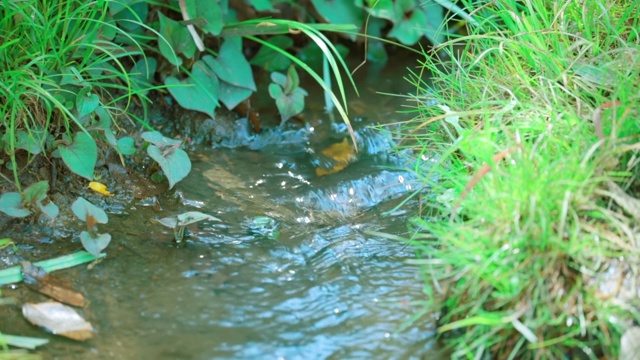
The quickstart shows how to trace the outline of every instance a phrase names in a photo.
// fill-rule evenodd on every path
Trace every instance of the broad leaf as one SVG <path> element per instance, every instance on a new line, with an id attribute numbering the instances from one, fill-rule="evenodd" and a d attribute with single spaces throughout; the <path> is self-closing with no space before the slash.
<path id="1" fill-rule="evenodd" d="M 174 148 L 163 151 L 154 145 L 149 145 L 147 152 L 151 158 L 155 160 L 159 164 L 166 176 L 169 183 L 169 188 L 171 188 L 178 182 L 187 176 L 191 169 L 191 162 L 186 152 L 178 148 Z"/>
<path id="2" fill-rule="evenodd" d="M 188 58 L 192 58 L 194 55 L 196 50 L 196 46 L 186 26 L 166 17 L 162 13 L 158 12 L 160 23 L 160 33 L 161 37 L 158 38 L 159 49 L 162 55 L 171 63 L 177 66 L 181 65 L 183 61 L 177 54 L 183 54 Z"/>
<path id="3" fill-rule="evenodd" d="M 397 22 L 397 17 L 393 0 L 367 0 L 368 6 L 366 9 L 373 17 L 377 18 L 381 18 L 389 20 L 393 22 Z"/>
<path id="4" fill-rule="evenodd" d="M 357 6 L 354 0 L 312 0 L 313 5 L 318 12 L 328 23 L 335 24 L 352 24 L 359 28 L 363 25 L 364 14 L 362 8 Z M 347 35 L 353 40 L 355 40 L 355 35 Z"/>
<path id="5" fill-rule="evenodd" d="M 90 88 L 86 87 L 80 90 L 76 99 L 76 107 L 78 115 L 77 114 L 78 118 L 82 118 L 92 113 L 97 109 L 100 104 L 100 101 L 97 95 L 90 92 Z"/>
<path id="6" fill-rule="evenodd" d="M 148 3 L 144 1 L 128 0 L 121 0 L 117 1 L 109 1 L 109 12 L 116 21 L 119 27 L 129 32 L 133 32 L 139 29 L 141 26 L 140 22 L 144 23 L 147 18 L 149 8 Z M 108 28 L 107 26 L 102 28 Z"/>
<path id="7" fill-rule="evenodd" d="M 131 155 L 135 153 L 136 151 L 134 143 L 134 140 L 130 137 L 124 137 L 117 140 L 117 147 L 120 152 L 124 155 Z"/>
<path id="8" fill-rule="evenodd" d="M 104 210 L 94 205 L 85 199 L 80 197 L 74 201 L 71 208 L 74 214 L 81 220 L 86 222 L 88 218 L 87 215 L 91 216 L 95 222 L 105 224 L 108 222 L 108 217 Z"/>
<path id="9" fill-rule="evenodd" d="M 172 146 L 176 146 L 182 144 L 182 140 L 177 140 L 173 139 L 163 136 L 160 132 L 156 131 L 148 131 L 141 134 L 142 139 L 148 142 L 157 146 L 161 149 Z"/>
<path id="10" fill-rule="evenodd" d="M 249 63 L 246 59 L 240 47 L 236 46 L 230 41 L 226 40 L 223 44 L 220 49 L 217 59 L 207 54 L 202 58 L 210 68 L 214 70 L 219 79 L 238 87 L 243 87 L 255 91 L 256 87 L 251 67 Z"/>
<path id="11" fill-rule="evenodd" d="M 250 0 L 251 5 L 258 11 L 270 11 L 274 10 L 273 6 L 269 0 Z"/>
<path id="12" fill-rule="evenodd" d="M 130 71 L 129 74 L 132 87 L 134 90 L 138 90 L 142 95 L 146 95 L 151 87 L 152 80 L 157 68 L 157 60 L 151 56 L 146 58 L 142 58 L 138 61 L 134 65 Z"/>
<path id="13" fill-rule="evenodd" d="M 204 20 L 204 24 L 200 26 L 205 32 L 214 35 L 219 35 L 221 32 L 224 24 L 223 13 L 221 8 L 217 1 L 205 0 L 195 0 L 191 1 L 187 1 L 187 9 L 188 13 L 192 19 L 203 18 Z"/>
<path id="14" fill-rule="evenodd" d="M 81 242 L 85 250 L 91 254 L 95 256 L 99 256 L 104 249 L 108 246 L 111 240 L 111 234 L 98 234 L 95 238 L 90 235 L 88 231 L 82 231 L 80 235 Z"/>
<path id="15" fill-rule="evenodd" d="M 295 88 L 289 95 L 285 94 L 282 88 L 277 84 L 273 83 L 269 85 L 269 93 L 272 98 L 276 100 L 276 106 L 277 106 L 281 116 L 281 122 L 283 123 L 292 117 L 300 113 L 304 110 L 304 98 L 307 94 L 306 91 L 301 88 Z"/>
<path id="16" fill-rule="evenodd" d="M 24 190 L 24 202 L 27 204 L 35 204 L 36 201 L 41 201 L 45 199 L 47 195 L 49 189 L 49 185 L 47 181 L 41 181 L 31 185 Z"/>
<path id="17" fill-rule="evenodd" d="M 43 150 L 45 140 L 47 136 L 42 132 L 36 131 L 35 132 L 33 128 L 32 131 L 28 133 L 27 131 L 21 130 L 16 131 L 16 148 L 26 150 L 30 153 L 34 155 L 40 154 Z M 5 134 L 8 136 L 10 134 Z"/>
<path id="18" fill-rule="evenodd" d="M 224 81 L 220 81 L 219 86 L 219 97 L 221 102 L 229 109 L 233 109 L 239 104 L 246 99 L 250 97 L 253 91 L 246 88 L 241 87 L 237 87 L 233 85 L 229 84 Z"/>
<path id="19" fill-rule="evenodd" d="M 418 42 L 424 33 L 425 24 L 427 20 L 425 12 L 416 7 L 409 9 L 402 9 L 397 13 L 402 14 L 411 13 L 408 17 L 405 14 L 400 21 L 396 23 L 389 33 L 388 37 L 394 37 L 402 43 L 406 45 L 413 45 Z"/>
<path id="20" fill-rule="evenodd" d="M 59 209 L 57 205 L 50 201 L 47 205 L 43 205 L 41 201 L 37 201 L 36 204 L 42 213 L 48 217 L 49 219 L 54 220 L 59 214 Z"/>
<path id="21" fill-rule="evenodd" d="M 10 193 L 5 193 L 0 196 L 0 210 L 6 214 L 12 217 L 25 217 L 30 215 L 31 213 L 28 209 L 24 207 L 22 201 L 22 197 L 19 193 L 15 192 L 8 192 Z"/>
<path id="22" fill-rule="evenodd" d="M 280 71 L 286 69 L 291 64 L 291 60 L 281 53 L 267 46 L 263 45 L 249 62 L 253 65 L 259 66 L 270 72 L 275 71 Z M 275 46 L 280 49 L 285 50 L 291 48 L 293 45 L 293 39 L 289 36 L 278 35 L 268 39 L 267 42 Z"/>
<path id="23" fill-rule="evenodd" d="M 209 67 L 201 60 L 194 64 L 193 71 L 187 79 L 182 81 L 174 77 L 170 76 L 165 79 L 165 83 L 168 87 L 169 92 L 183 108 L 202 112 L 214 118 L 214 112 L 218 105 L 219 82 L 217 77 Z"/>
<path id="24" fill-rule="evenodd" d="M 97 146 L 93 138 L 89 135 L 83 132 L 77 132 L 72 144 L 68 146 L 64 145 L 59 145 L 58 149 L 62 159 L 69 169 L 78 175 L 91 180 L 93 179 L 94 169 L 98 154 Z"/>

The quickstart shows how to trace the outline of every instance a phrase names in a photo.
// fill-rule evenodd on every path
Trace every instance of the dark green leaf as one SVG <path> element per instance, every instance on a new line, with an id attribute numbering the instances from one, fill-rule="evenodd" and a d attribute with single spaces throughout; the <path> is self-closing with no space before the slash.
<path id="1" fill-rule="evenodd" d="M 293 92 L 299 85 L 299 78 L 294 66 L 290 66 L 287 72 L 287 79 L 286 84 L 283 90 L 287 94 L 289 94 Z"/>
<path id="2" fill-rule="evenodd" d="M 42 152 L 43 148 L 43 143 L 45 138 L 40 137 L 44 135 L 39 132 L 32 131 L 29 133 L 23 130 L 18 130 L 16 133 L 17 140 L 16 144 L 16 148 L 21 149 L 27 150 L 30 154 L 36 155 Z"/>
<path id="3" fill-rule="evenodd" d="M 250 0 L 251 5 L 258 11 L 271 11 L 275 9 L 273 7 L 269 0 Z"/>
<path id="4" fill-rule="evenodd" d="M 147 18 L 149 8 L 146 1 L 124 0 L 117 1 L 109 1 L 109 11 L 110 13 L 116 21 L 119 27 L 129 32 L 137 31 L 141 26 L 140 21 L 144 23 Z"/>
<path id="5" fill-rule="evenodd" d="M 364 19 L 363 9 L 357 6 L 353 0 L 312 0 L 313 5 L 318 12 L 328 23 L 335 24 L 352 24 L 359 28 L 361 27 Z M 353 40 L 355 40 L 355 35 L 348 35 Z"/>
<path id="6" fill-rule="evenodd" d="M 42 213 L 48 217 L 52 220 L 53 220 L 57 217 L 59 213 L 59 209 L 57 205 L 56 206 L 53 202 L 49 202 L 47 205 L 43 205 L 41 201 L 37 201 L 36 204 Z"/>
<path id="7" fill-rule="evenodd" d="M 267 46 L 263 45 L 256 54 L 249 62 L 253 65 L 259 66 L 270 72 L 275 71 L 280 71 L 286 69 L 291 64 L 291 60 L 279 52 Z M 293 39 L 289 36 L 278 35 L 270 38 L 266 41 L 280 49 L 285 50 L 291 48 L 293 45 Z"/>
<path id="8" fill-rule="evenodd" d="M 62 159 L 69 169 L 78 175 L 93 181 L 94 166 L 97 160 L 97 146 L 93 138 L 89 135 L 83 132 L 77 132 L 73 142 L 70 146 L 60 145 L 58 148 L 60 155 Z"/>
<path id="9" fill-rule="evenodd" d="M 304 110 L 304 97 L 308 94 L 301 88 L 296 88 L 289 94 L 285 94 L 280 86 L 277 84 L 272 83 L 269 87 L 270 96 L 276 100 L 276 105 L 280 113 L 282 123 L 286 122 L 290 118 L 300 113 Z"/>
<path id="10" fill-rule="evenodd" d="M 410 11 L 409 17 L 403 16 L 402 20 L 395 24 L 395 25 L 388 34 L 389 37 L 394 37 L 402 43 L 406 45 L 413 45 L 418 42 L 424 33 L 424 27 L 427 20 L 425 13 L 417 8 Z"/>
<path id="11" fill-rule="evenodd" d="M 381 18 L 389 20 L 395 23 L 399 20 L 395 10 L 395 6 L 393 0 L 367 0 L 368 6 L 370 6 L 365 9 L 375 18 Z"/>
<path id="12" fill-rule="evenodd" d="M 157 60 L 152 57 L 147 57 L 146 60 L 143 58 L 136 62 L 130 71 L 129 74 L 132 87 L 135 90 L 141 91 L 141 95 L 146 95 L 151 87 L 152 80 L 157 68 Z"/>
<path id="13" fill-rule="evenodd" d="M 76 107 L 78 114 L 78 118 L 82 118 L 92 113 L 96 110 L 100 103 L 100 101 L 97 95 L 90 92 L 90 88 L 84 88 L 80 90 L 76 99 Z"/>

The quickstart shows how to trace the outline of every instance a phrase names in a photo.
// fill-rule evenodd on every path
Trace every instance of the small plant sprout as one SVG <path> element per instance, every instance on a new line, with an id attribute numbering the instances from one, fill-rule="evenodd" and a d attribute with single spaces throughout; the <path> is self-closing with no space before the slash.
<path id="1" fill-rule="evenodd" d="M 222 221 L 214 216 L 195 211 L 191 211 L 180 214 L 176 216 L 168 217 L 160 219 L 152 219 L 155 221 L 166 227 L 173 229 L 174 233 L 174 238 L 177 243 L 181 243 L 184 237 L 186 226 L 205 220 L 212 221 Z"/>
<path id="2" fill-rule="evenodd" d="M 44 214 L 52 220 L 56 218 L 59 213 L 59 208 L 52 201 L 45 205 L 42 203 L 47 197 L 49 186 L 48 181 L 41 181 L 33 184 L 24 190 L 23 194 L 16 192 L 10 192 L 2 194 L 0 198 L 0 211 L 12 217 L 20 218 L 28 216 L 35 212 L 36 221 L 40 214 Z"/>
<path id="3" fill-rule="evenodd" d="M 108 217 L 104 210 L 94 205 L 80 196 L 72 205 L 72 211 L 82 221 L 86 222 L 87 230 L 81 232 L 80 237 L 83 247 L 91 254 L 95 256 L 99 256 L 103 250 L 107 247 L 111 240 L 110 234 L 101 234 L 97 233 L 97 223 L 106 224 L 108 221 Z"/>

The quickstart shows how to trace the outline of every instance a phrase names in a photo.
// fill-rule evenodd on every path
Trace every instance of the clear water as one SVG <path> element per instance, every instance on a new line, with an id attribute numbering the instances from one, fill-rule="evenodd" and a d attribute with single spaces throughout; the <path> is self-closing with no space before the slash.
<path id="1" fill-rule="evenodd" d="M 363 124 L 358 131 L 364 146 L 359 161 L 337 174 L 319 178 L 313 174 L 314 157 L 307 150 L 314 142 L 314 133 L 305 133 L 303 142 L 291 147 L 262 145 L 262 150 L 238 149 L 211 149 L 192 154 L 193 168 L 191 175 L 178 185 L 175 192 L 160 199 L 160 208 L 139 204 L 110 215 L 110 231 L 114 239 L 109 248 L 109 257 L 91 270 L 74 269 L 59 273 L 74 280 L 90 302 L 84 313 L 98 331 L 98 337 L 84 344 L 57 338 L 40 351 L 46 358 L 75 359 L 404 359 L 431 358 L 433 329 L 427 318 L 419 320 L 403 331 L 398 331 L 421 308 L 423 280 L 416 267 L 404 264 L 414 254 L 406 244 L 375 235 L 374 231 L 402 235 L 407 233 L 406 221 L 416 206 L 411 203 L 400 210 L 394 209 L 406 194 L 417 188 L 410 174 L 395 170 L 403 161 L 387 156 L 381 147 L 387 142 L 385 136 L 366 130 Z M 149 220 L 194 210 L 205 212 L 220 218 L 222 222 L 204 222 L 189 227 L 190 238 L 183 248 L 172 243 L 173 233 Z M 0 331 L 36 336 L 44 335 L 11 312 Z M 363 100 L 374 117 L 369 122 L 375 122 L 384 116 L 395 116 L 392 110 L 374 108 L 384 102 L 370 92 Z M 255 216 L 269 217 L 269 223 L 262 228 L 254 223 Z M 389 77 L 399 79 L 393 72 Z"/>

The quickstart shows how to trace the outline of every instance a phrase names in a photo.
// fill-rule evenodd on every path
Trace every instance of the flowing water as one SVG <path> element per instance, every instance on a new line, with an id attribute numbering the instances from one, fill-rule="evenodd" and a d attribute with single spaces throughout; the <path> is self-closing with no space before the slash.
<path id="1" fill-rule="evenodd" d="M 176 191 L 160 198 L 159 205 L 141 202 L 129 207 L 111 204 L 109 229 L 114 239 L 108 250 L 109 257 L 91 270 L 79 268 L 59 273 L 71 278 L 90 301 L 84 314 L 96 327 L 98 337 L 84 344 L 57 338 L 41 350 L 46 358 L 73 359 L 394 359 L 429 358 L 433 329 L 429 320 L 421 318 L 406 329 L 399 331 L 421 307 L 420 302 L 425 300 L 422 278 L 416 268 L 404 262 L 414 254 L 404 243 L 380 236 L 376 232 L 407 235 L 407 219 L 418 207 L 412 202 L 396 210 L 396 206 L 419 186 L 411 174 L 397 168 L 406 165 L 404 158 L 388 153 L 389 138 L 365 126 L 371 123 L 396 120 L 399 102 L 364 89 L 362 121 L 356 124 L 361 149 L 357 161 L 341 172 L 320 178 L 314 174 L 318 150 L 336 133 L 344 135 L 340 126 L 327 126 L 328 120 L 319 114 L 307 127 L 245 139 L 244 147 L 204 149 L 190 155 L 194 166 L 190 176 L 176 186 Z M 189 236 L 184 247 L 174 246 L 172 232 L 151 220 L 187 211 L 200 211 L 218 217 L 221 221 L 207 221 L 188 227 Z M 43 337 L 42 331 L 28 326 L 19 316 L 7 315 L 13 325 L 0 331 Z M 392 68 L 367 85 L 377 90 L 400 91 L 389 79 L 402 79 Z"/>

